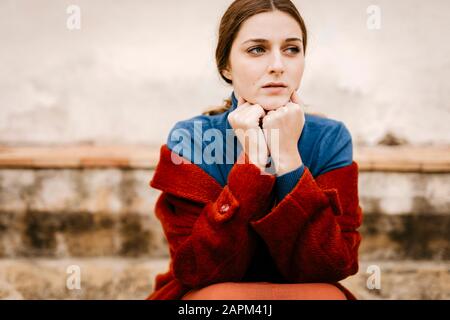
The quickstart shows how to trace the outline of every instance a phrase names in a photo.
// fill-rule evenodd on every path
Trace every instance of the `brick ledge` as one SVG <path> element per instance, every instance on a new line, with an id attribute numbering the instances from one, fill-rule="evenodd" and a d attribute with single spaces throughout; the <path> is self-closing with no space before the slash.
<path id="1" fill-rule="evenodd" d="M 118 168 L 141 169 L 154 169 L 159 158 L 159 147 L 153 147 L 138 145 L 106 145 L 102 146 L 82 145 L 75 146 L 37 147 L 22 147 L 0 146 L 0 168 L 60 169 L 69 168 Z M 398 146 L 394 147 L 384 146 L 374 147 L 354 147 L 354 159 L 358 164 L 361 171 L 413 172 L 428 173 L 450 173 L 450 146 L 431 146 L 427 147 L 415 146 Z"/>

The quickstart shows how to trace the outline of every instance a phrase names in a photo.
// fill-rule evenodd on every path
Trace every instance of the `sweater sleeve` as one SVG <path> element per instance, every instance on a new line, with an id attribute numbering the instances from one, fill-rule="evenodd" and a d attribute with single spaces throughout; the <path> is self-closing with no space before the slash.
<path id="1" fill-rule="evenodd" d="M 276 191 L 276 195 L 278 202 L 281 202 L 287 194 L 289 194 L 298 182 L 303 174 L 304 170 L 304 164 L 301 165 L 301 166 L 296 169 L 292 171 L 276 177 L 276 182 L 275 187 Z"/>
<path id="2" fill-rule="evenodd" d="M 357 228 L 362 224 L 362 211 L 359 205 L 358 196 L 358 167 L 355 162 L 339 167 L 333 167 L 333 154 L 328 155 L 327 162 L 331 169 L 314 178 L 307 166 L 303 174 L 291 192 L 284 197 L 270 213 L 258 220 L 253 220 L 249 223 L 264 240 L 281 273 L 288 281 L 299 282 L 338 281 L 358 272 L 358 250 L 361 238 Z M 351 145 L 351 141 L 342 141 L 340 145 Z M 343 152 L 344 148 L 338 148 L 336 152 Z"/>
<path id="3" fill-rule="evenodd" d="M 215 163 L 224 163 L 223 152 L 220 152 L 223 148 L 220 131 L 212 128 L 208 120 L 200 116 L 198 116 L 191 119 L 177 122 L 171 130 L 166 141 L 167 147 L 172 151 L 200 167 L 205 172 L 211 176 L 222 185 L 226 185 L 226 182 L 220 171 Z M 204 138 L 204 133 L 209 132 L 214 138 L 215 143 L 210 145 L 221 146 L 216 150 L 216 155 L 212 156 L 208 150 L 210 148 Z"/>
<path id="4" fill-rule="evenodd" d="M 322 135 L 320 137 L 319 144 L 314 159 L 314 169 L 319 169 L 317 172 L 312 171 L 317 175 L 341 167 L 346 166 L 351 164 L 353 160 L 353 156 L 352 139 L 350 134 L 343 122 L 336 121 L 333 126 Z M 303 163 L 300 167 L 290 172 L 276 178 L 275 188 L 278 202 L 281 202 L 287 194 L 291 192 L 302 176 L 304 171 L 305 166 Z M 303 150 L 299 150 L 300 154 Z"/>
<path id="5" fill-rule="evenodd" d="M 264 173 L 252 163 L 235 163 L 229 174 L 227 183 L 215 201 L 205 204 L 201 204 L 164 192 L 160 195 L 155 208 L 156 215 L 160 221 L 169 244 L 171 259 L 171 268 L 175 277 L 182 283 L 191 287 L 203 287 L 214 283 L 228 281 L 239 281 L 244 275 L 250 263 L 256 244 L 254 231 L 249 228 L 250 219 L 259 218 L 270 210 L 270 199 L 275 177 Z"/>

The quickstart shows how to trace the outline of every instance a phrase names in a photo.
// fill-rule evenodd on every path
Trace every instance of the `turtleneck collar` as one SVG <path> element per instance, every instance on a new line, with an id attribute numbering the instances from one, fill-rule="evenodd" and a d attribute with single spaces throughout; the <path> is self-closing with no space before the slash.
<path id="1" fill-rule="evenodd" d="M 232 111 L 237 108 L 238 102 L 238 101 L 235 95 L 234 91 L 233 90 L 231 96 L 232 106 L 230 107 L 230 111 Z"/>
<path id="2" fill-rule="evenodd" d="M 238 102 L 238 101 L 235 95 L 234 91 L 232 91 L 231 96 L 232 105 L 230 106 L 229 110 L 225 113 L 223 114 L 226 114 L 225 128 L 223 129 L 232 129 L 232 128 L 228 120 L 228 114 L 237 108 Z"/>

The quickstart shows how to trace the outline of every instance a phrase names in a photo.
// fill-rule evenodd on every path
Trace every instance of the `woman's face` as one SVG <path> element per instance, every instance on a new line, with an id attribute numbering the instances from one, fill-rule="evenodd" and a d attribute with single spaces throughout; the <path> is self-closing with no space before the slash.
<path id="1" fill-rule="evenodd" d="M 223 75 L 232 81 L 235 94 L 242 97 L 252 104 L 259 104 L 266 110 L 271 110 L 279 108 L 288 102 L 293 91 L 299 88 L 304 69 L 304 58 L 302 40 L 302 31 L 297 21 L 289 15 L 281 11 L 273 11 L 254 15 L 243 23 L 232 45 L 228 68 L 223 71 Z M 270 82 L 280 83 L 285 87 L 266 87 Z"/>

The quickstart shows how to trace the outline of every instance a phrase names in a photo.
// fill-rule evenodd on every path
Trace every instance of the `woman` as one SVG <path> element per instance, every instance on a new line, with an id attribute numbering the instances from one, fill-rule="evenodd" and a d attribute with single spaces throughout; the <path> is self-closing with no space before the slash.
<path id="1" fill-rule="evenodd" d="M 303 113 L 297 93 L 303 73 L 307 34 L 303 20 L 294 5 L 288 0 L 236 0 L 230 6 L 221 20 L 216 56 L 218 70 L 223 79 L 234 87 L 231 98 L 222 108 L 177 123 L 170 133 L 166 144 L 161 147 L 160 159 L 150 185 L 162 191 L 155 208 L 156 215 L 161 222 L 168 241 L 171 259 L 168 272 L 156 276 L 154 291 L 147 299 L 356 299 L 339 281 L 358 271 L 358 250 L 361 238 L 357 229 L 362 223 L 362 213 L 358 199 L 358 167 L 352 158 L 352 139 L 343 122 Z M 235 135 L 229 140 L 229 131 Z"/>

